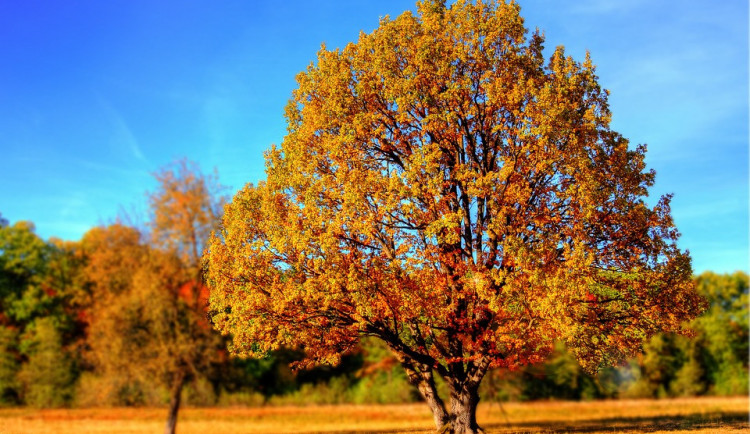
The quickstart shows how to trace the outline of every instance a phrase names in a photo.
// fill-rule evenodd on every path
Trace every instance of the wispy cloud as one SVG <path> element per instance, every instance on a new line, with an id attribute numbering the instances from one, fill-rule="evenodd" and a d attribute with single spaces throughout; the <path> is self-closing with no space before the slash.
<path id="1" fill-rule="evenodd" d="M 139 142 L 137 138 L 121 113 L 110 103 L 100 96 L 99 102 L 112 127 L 112 133 L 111 146 L 127 151 L 132 157 L 144 163 L 149 163 L 141 149 Z"/>

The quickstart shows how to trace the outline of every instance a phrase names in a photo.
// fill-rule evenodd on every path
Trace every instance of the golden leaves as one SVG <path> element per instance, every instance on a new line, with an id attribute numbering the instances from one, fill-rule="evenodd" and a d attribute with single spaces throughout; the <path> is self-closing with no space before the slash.
<path id="1" fill-rule="evenodd" d="M 566 339 L 591 366 L 635 349 L 640 335 L 675 326 L 677 319 L 696 314 L 696 302 L 684 256 L 674 245 L 677 234 L 669 215 L 668 198 L 652 209 L 643 201 L 654 175 L 644 169 L 645 148 L 630 149 L 627 141 L 611 130 L 606 91 L 599 86 L 591 58 L 576 63 L 560 46 L 546 63 L 542 57 L 543 38 L 536 33 L 527 39 L 517 3 L 458 1 L 445 10 L 427 2 L 418 6 L 418 13 L 383 19 L 377 29 L 341 50 L 320 49 L 316 62 L 298 76 L 298 86 L 287 109 L 289 132 L 281 145 L 266 154 L 268 183 L 242 189 L 227 208 L 221 231 L 213 237 L 207 256 L 216 321 L 224 332 L 233 334 L 240 350 L 253 355 L 283 343 L 306 347 L 315 361 L 333 360 L 361 334 L 377 335 L 398 351 L 436 366 L 475 360 L 478 355 L 491 356 L 494 364 L 509 366 L 542 358 L 555 338 Z M 681 305 L 663 306 L 660 294 L 668 293 Z"/>

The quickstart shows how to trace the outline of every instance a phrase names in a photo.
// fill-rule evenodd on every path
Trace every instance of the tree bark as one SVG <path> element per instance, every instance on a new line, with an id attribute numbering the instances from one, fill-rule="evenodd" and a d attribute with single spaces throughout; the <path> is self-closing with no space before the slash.
<path id="1" fill-rule="evenodd" d="M 463 379 L 452 378 L 446 379 L 449 383 L 451 391 L 450 406 L 450 421 L 452 434 L 466 434 L 485 433 L 478 424 L 476 418 L 476 411 L 480 399 L 478 391 L 481 382 L 489 367 L 490 362 L 489 358 L 483 358 L 474 363 L 469 363 L 470 367 L 467 368 L 466 375 Z"/>
<path id="2" fill-rule="evenodd" d="M 444 432 L 446 427 L 450 427 L 450 417 L 440 396 L 438 395 L 433 376 L 432 370 L 426 367 L 420 370 L 416 368 L 410 363 L 402 361 L 402 365 L 405 369 L 409 380 L 412 385 L 416 386 L 421 396 L 424 398 L 432 413 L 435 424 L 438 431 Z"/>
<path id="3" fill-rule="evenodd" d="M 184 373 L 179 373 L 174 380 L 170 394 L 170 400 L 167 420 L 164 432 L 166 434 L 175 434 L 177 420 L 181 399 L 181 394 L 185 381 L 185 377 Z"/>
<path id="4" fill-rule="evenodd" d="M 452 388 L 451 393 L 450 407 L 451 417 L 451 432 L 454 434 L 480 433 L 484 432 L 477 423 L 476 418 L 476 411 L 480 398 L 478 392 L 478 385 L 469 384 L 457 389 Z"/>
<path id="5" fill-rule="evenodd" d="M 490 358 L 482 357 L 477 360 L 468 362 L 463 369 L 444 370 L 443 377 L 450 386 L 450 412 L 446 411 L 446 406 L 438 394 L 433 375 L 433 368 L 428 364 L 418 362 L 394 348 L 394 353 L 404 368 L 411 384 L 416 386 L 432 412 L 437 431 L 442 434 L 475 434 L 484 432 L 478 424 L 476 418 L 476 411 L 480 399 L 478 391 L 480 384 L 490 365 Z"/>

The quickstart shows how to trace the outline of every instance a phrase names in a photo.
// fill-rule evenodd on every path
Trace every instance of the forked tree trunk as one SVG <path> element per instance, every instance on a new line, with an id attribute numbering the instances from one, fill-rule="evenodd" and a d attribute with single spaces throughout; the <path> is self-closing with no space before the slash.
<path id="1" fill-rule="evenodd" d="M 477 423 L 476 414 L 480 399 L 478 391 L 481 381 L 489 366 L 489 361 L 485 360 L 476 365 L 464 378 L 445 378 L 450 387 L 450 406 L 448 411 L 437 393 L 432 372 L 428 367 L 425 371 L 410 371 L 408 366 L 404 365 L 411 381 L 418 386 L 420 392 L 425 399 L 432 412 L 438 432 L 448 434 L 468 434 L 485 433 Z"/>
<path id="2" fill-rule="evenodd" d="M 185 381 L 185 375 L 181 373 L 176 376 L 170 392 L 170 400 L 167 420 L 164 432 L 166 434 L 175 434 L 177 419 L 181 398 L 181 394 Z"/>
<path id="3" fill-rule="evenodd" d="M 410 383 L 416 386 L 432 412 L 434 421 L 438 432 L 448 434 L 467 434 L 484 433 L 477 423 L 476 416 L 477 407 L 480 399 L 478 391 L 481 381 L 489 367 L 490 359 L 485 358 L 472 365 L 460 378 L 451 377 L 445 378 L 451 389 L 450 404 L 450 411 L 447 411 L 444 403 L 437 392 L 432 369 L 429 365 L 416 363 L 401 353 L 394 351 L 405 370 Z"/>

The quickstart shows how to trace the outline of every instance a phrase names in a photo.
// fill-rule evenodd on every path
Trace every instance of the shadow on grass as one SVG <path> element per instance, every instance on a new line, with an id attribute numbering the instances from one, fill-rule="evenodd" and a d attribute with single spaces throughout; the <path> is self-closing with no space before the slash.
<path id="1" fill-rule="evenodd" d="M 520 434 L 527 433 L 593 433 L 598 432 L 639 433 L 648 432 L 691 431 L 721 429 L 744 430 L 750 428 L 748 420 L 749 415 L 745 412 L 721 412 L 723 413 L 692 414 L 676 416 L 641 417 L 624 417 L 571 421 L 543 421 L 539 422 L 501 423 L 483 424 L 482 428 L 489 434 L 508 433 Z M 353 431 L 337 431 L 336 434 L 371 432 L 382 433 L 421 433 L 430 432 L 423 429 L 412 429 L 410 430 Z"/>
<path id="2" fill-rule="evenodd" d="M 750 428 L 748 421 L 748 412 L 725 412 L 723 413 L 693 414 L 676 416 L 640 417 L 622 417 L 574 421 L 551 421 L 510 424 L 494 423 L 483 427 L 487 432 L 498 433 L 587 433 L 609 431 L 624 432 L 681 431 L 704 430 L 714 428 L 721 428 L 744 429 Z"/>

